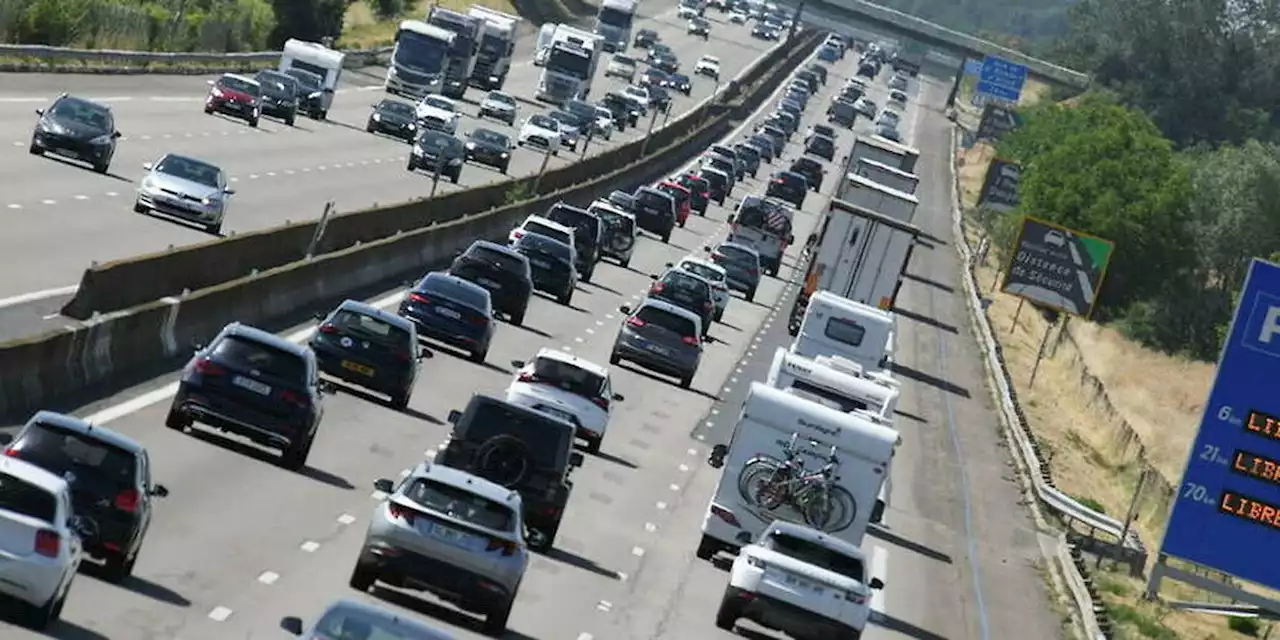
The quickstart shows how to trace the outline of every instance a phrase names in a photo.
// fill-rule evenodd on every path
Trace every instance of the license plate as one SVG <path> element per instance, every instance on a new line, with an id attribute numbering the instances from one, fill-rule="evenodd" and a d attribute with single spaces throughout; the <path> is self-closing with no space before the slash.
<path id="1" fill-rule="evenodd" d="M 489 279 L 483 278 L 479 278 L 478 283 L 482 286 L 491 289 L 501 289 L 501 284 L 495 281 Z"/>
<path id="2" fill-rule="evenodd" d="M 789 585 L 795 586 L 800 589 L 807 589 L 815 591 L 817 593 L 823 593 L 823 588 L 816 584 L 792 575 L 786 575 L 785 582 Z"/>
<path id="3" fill-rule="evenodd" d="M 270 394 L 272 389 L 269 385 L 243 376 L 234 376 L 232 380 L 233 384 L 240 387 L 265 396 Z"/>
<path id="4" fill-rule="evenodd" d="M 54 148 L 53 151 L 55 154 L 66 157 L 77 158 L 79 157 L 79 153 L 75 151 L 70 149 L 60 148 Z"/>
<path id="5" fill-rule="evenodd" d="M 356 372 L 368 376 L 373 376 L 375 373 L 375 368 L 370 367 L 356 362 L 345 360 L 341 362 L 342 368 Z"/>
<path id="6" fill-rule="evenodd" d="M 550 262 L 545 260 L 531 260 L 530 262 L 535 266 L 540 268 L 547 269 L 551 268 Z"/>
<path id="7" fill-rule="evenodd" d="M 464 533 L 458 530 L 438 524 L 434 524 L 432 530 L 432 535 L 438 539 L 453 544 L 459 544 L 463 542 L 466 537 Z"/>
<path id="8" fill-rule="evenodd" d="M 445 307 L 435 307 L 435 312 L 440 315 L 456 320 L 461 319 L 461 313 L 453 309 Z"/>
<path id="9" fill-rule="evenodd" d="M 574 416 L 569 412 L 552 407 L 540 406 L 539 409 L 543 412 L 561 419 L 572 422 Z"/>

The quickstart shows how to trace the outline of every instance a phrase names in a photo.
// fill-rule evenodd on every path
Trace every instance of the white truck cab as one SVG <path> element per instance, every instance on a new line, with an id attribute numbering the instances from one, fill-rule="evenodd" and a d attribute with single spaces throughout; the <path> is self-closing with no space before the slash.
<path id="1" fill-rule="evenodd" d="M 790 348 L 791 352 L 813 358 L 834 355 L 856 363 L 869 373 L 889 370 L 892 364 L 894 317 L 891 312 L 841 297 L 824 290 L 819 290 L 810 297 L 797 334 Z"/>
<path id="2" fill-rule="evenodd" d="M 744 546 L 733 563 L 729 581 L 716 615 L 716 627 L 732 631 L 738 619 L 744 618 L 796 638 L 836 638 L 857 640 L 871 617 L 871 592 L 885 588 L 881 577 L 867 577 L 867 557 L 859 548 L 841 539 L 812 528 L 775 520 L 757 542 Z"/>

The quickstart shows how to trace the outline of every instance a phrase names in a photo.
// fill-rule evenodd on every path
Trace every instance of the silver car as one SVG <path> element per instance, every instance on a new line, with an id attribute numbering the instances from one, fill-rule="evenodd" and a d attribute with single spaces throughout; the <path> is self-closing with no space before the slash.
<path id="1" fill-rule="evenodd" d="M 351 588 L 364 592 L 380 581 L 398 587 L 428 591 L 462 608 L 485 615 L 484 632 L 500 635 L 505 629 L 522 580 L 528 568 L 529 556 L 524 536 L 523 507 L 520 493 L 454 468 L 423 461 L 395 487 L 390 479 L 376 480 L 374 487 L 388 496 L 374 508 L 365 539 L 349 581 Z"/>
<path id="2" fill-rule="evenodd" d="M 559 125 L 559 130 L 561 134 L 561 142 L 562 146 L 567 146 L 572 151 L 576 151 L 583 133 L 579 130 L 579 118 L 575 115 L 567 111 L 560 110 L 556 110 L 546 114 L 551 118 L 555 120 Z"/>
<path id="3" fill-rule="evenodd" d="M 482 100 L 479 106 L 478 119 L 491 118 L 504 122 L 509 126 L 513 126 L 518 116 L 518 105 L 516 99 L 510 95 L 499 91 L 492 91 Z"/>
<path id="4" fill-rule="evenodd" d="M 228 178 L 221 168 L 204 161 L 175 154 L 167 154 L 154 163 L 143 164 L 148 173 L 142 180 L 138 189 L 134 207 L 136 213 L 157 213 L 201 224 L 208 233 L 220 234 L 223 223 L 229 197 L 236 192 L 228 186 Z"/>
<path id="5" fill-rule="evenodd" d="M 395 611 L 351 599 L 343 598 L 333 602 L 324 610 L 313 625 L 305 627 L 301 618 L 293 616 L 281 618 L 280 627 L 293 635 L 308 639 L 321 638 L 392 638 L 400 640 L 454 640 L 455 636 Z"/>
<path id="6" fill-rule="evenodd" d="M 711 254 L 711 260 L 725 270 L 728 289 L 742 293 L 747 301 L 753 300 L 761 278 L 761 265 L 759 253 L 753 247 L 725 241 L 714 248 L 706 247 L 706 251 Z"/>
<path id="7" fill-rule="evenodd" d="M 700 364 L 704 340 L 711 343 L 714 338 L 702 336 L 701 320 L 697 314 L 669 302 L 653 298 L 645 298 L 633 309 L 625 304 L 618 309 L 626 316 L 617 336 L 610 357 L 610 363 L 616 366 L 625 360 L 656 372 L 678 377 L 682 388 L 689 388 Z"/>
<path id="8" fill-rule="evenodd" d="M 679 263 L 666 263 L 667 268 L 676 268 L 706 281 L 711 290 L 714 306 L 714 312 L 713 321 L 721 322 L 731 296 L 727 281 L 727 270 L 711 261 L 690 256 L 681 259 Z"/>
<path id="9" fill-rule="evenodd" d="M 637 227 L 634 215 L 622 209 L 607 199 L 600 199 L 589 205 L 588 210 L 599 218 L 604 229 L 604 240 L 601 247 L 601 256 L 616 259 L 619 265 L 625 269 L 628 268 L 636 245 Z"/>

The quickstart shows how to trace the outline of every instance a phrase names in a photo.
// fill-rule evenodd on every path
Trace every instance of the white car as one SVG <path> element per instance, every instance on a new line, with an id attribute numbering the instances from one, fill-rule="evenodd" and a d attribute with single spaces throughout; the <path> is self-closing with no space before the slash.
<path id="1" fill-rule="evenodd" d="M 415 116 L 422 128 L 437 130 L 452 135 L 456 135 L 461 116 L 456 104 L 453 100 L 435 94 L 431 94 L 424 97 L 415 108 Z"/>
<path id="2" fill-rule="evenodd" d="M 566 352 L 542 348 L 530 362 L 512 361 L 513 368 L 517 369 L 513 380 L 506 391 L 506 401 L 568 421 L 577 427 L 577 438 L 585 440 L 590 453 L 598 452 L 606 432 L 614 403 L 623 401 L 623 396 L 612 391 L 609 369 Z"/>
<path id="3" fill-rule="evenodd" d="M 588 211 L 595 214 L 601 221 L 605 228 L 605 241 L 601 249 L 601 256 L 615 259 L 624 269 L 628 267 L 636 245 L 637 229 L 634 215 L 619 208 L 608 200 L 602 198 L 594 202 L 588 207 Z"/>
<path id="4" fill-rule="evenodd" d="M 605 77 L 616 77 L 624 79 L 629 83 L 634 80 L 638 65 L 635 59 L 622 54 L 616 54 L 611 59 L 606 69 Z"/>
<path id="5" fill-rule="evenodd" d="M 730 23 L 735 24 L 746 24 L 748 17 L 746 14 L 739 11 L 735 11 L 729 15 L 729 19 Z"/>
<path id="6" fill-rule="evenodd" d="M 514 242 L 527 233 L 532 233 L 542 235 L 564 243 L 576 249 L 574 229 L 566 226 L 544 217 L 536 215 L 530 215 L 518 226 L 509 233 L 508 242 Z"/>
<path id="7" fill-rule="evenodd" d="M 881 125 L 885 125 L 897 128 L 901 121 L 901 114 L 895 111 L 885 108 L 880 114 L 874 124 Z"/>
<path id="8" fill-rule="evenodd" d="M 0 595 L 14 598 L 32 607 L 30 621 L 36 629 L 44 630 L 57 621 L 83 558 L 82 536 L 91 537 L 87 522 L 73 515 L 69 481 L 19 457 L 0 457 L 0 561 L 3 578 L 0 582 Z"/>
<path id="9" fill-rule="evenodd" d="M 685 5 L 681 5 L 678 10 L 678 19 L 685 19 L 700 15 L 700 13 L 696 7 Z"/>
<path id="10" fill-rule="evenodd" d="M 693 257 L 686 257 L 674 265 L 667 264 L 693 275 L 707 282 L 711 288 L 714 306 L 714 314 L 713 319 L 718 322 L 722 319 L 731 296 L 727 282 L 727 271 L 722 267 L 711 261 Z"/>
<path id="11" fill-rule="evenodd" d="M 694 71 L 695 75 L 707 76 L 718 80 L 720 73 L 720 67 L 721 63 L 719 57 L 708 55 L 703 55 L 696 63 Z"/>
<path id="12" fill-rule="evenodd" d="M 562 142 L 562 137 L 560 131 L 560 124 L 554 119 L 542 114 L 535 114 L 526 119 L 520 129 L 517 139 L 518 146 L 530 146 L 548 151 L 553 155 L 558 155 Z"/>
<path id="13" fill-rule="evenodd" d="M 650 93 L 647 88 L 636 85 L 629 85 L 623 89 L 623 95 L 639 102 L 646 112 L 652 106 Z"/>
<path id="14" fill-rule="evenodd" d="M 813 637 L 815 632 L 827 632 L 816 637 L 858 638 L 866 625 L 871 611 L 871 592 L 885 587 L 879 576 L 868 580 L 865 554 L 854 545 L 814 529 L 783 521 L 774 521 L 754 543 L 742 547 L 732 566 L 731 575 L 716 616 L 715 625 L 722 630 L 733 630 L 737 619 L 744 618 L 794 637 Z"/>
<path id="15" fill-rule="evenodd" d="M 606 141 L 610 141 L 615 129 L 615 123 L 612 112 L 604 107 L 596 106 L 596 130 Z"/>

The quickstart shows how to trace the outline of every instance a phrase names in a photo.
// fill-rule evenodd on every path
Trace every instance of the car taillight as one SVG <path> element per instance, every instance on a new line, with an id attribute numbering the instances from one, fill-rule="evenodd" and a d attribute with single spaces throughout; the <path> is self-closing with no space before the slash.
<path id="1" fill-rule="evenodd" d="M 685 336 L 682 338 L 682 342 L 688 345 L 693 346 L 697 346 L 699 343 L 697 337 L 693 336 Z"/>
<path id="2" fill-rule="evenodd" d="M 325 334 L 330 334 L 330 335 L 339 333 L 338 328 L 331 324 L 326 323 L 321 325 L 318 329 L 319 332 Z"/>
<path id="3" fill-rule="evenodd" d="M 425 304 L 430 303 L 430 299 L 426 296 L 415 292 L 411 292 L 408 296 L 409 300 L 415 302 Z"/>
<path id="4" fill-rule="evenodd" d="M 388 502 L 388 508 L 390 515 L 394 518 L 402 519 L 408 524 L 413 525 L 417 513 L 413 510 L 393 502 Z"/>
<path id="5" fill-rule="evenodd" d="M 632 316 L 626 320 L 626 324 L 635 327 L 643 327 L 646 323 L 642 320 L 637 317 Z"/>
<path id="6" fill-rule="evenodd" d="M 493 538 L 491 538 L 487 546 L 487 551 L 501 551 L 503 556 L 510 556 L 515 552 L 516 544 L 510 541 Z"/>
<path id="7" fill-rule="evenodd" d="M 221 375 L 225 372 L 224 368 L 207 358 L 201 358 L 195 363 L 194 370 L 198 373 L 206 375 Z"/>
<path id="8" fill-rule="evenodd" d="M 59 555 L 61 544 L 61 537 L 57 532 L 49 529 L 42 529 L 36 533 L 34 543 L 34 549 L 37 554 L 51 558 L 55 558 Z"/>
<path id="9" fill-rule="evenodd" d="M 281 392 L 281 399 L 286 402 L 298 408 L 307 408 L 310 404 L 308 399 L 303 395 L 290 390 L 285 390 Z"/>
<path id="10" fill-rule="evenodd" d="M 776 184 L 782 185 L 785 185 L 786 183 L 784 179 L 779 178 L 772 181 Z"/>
<path id="11" fill-rule="evenodd" d="M 482 315 L 476 314 L 471 317 L 471 321 L 473 324 L 482 325 L 487 324 L 488 318 Z"/>
<path id="12" fill-rule="evenodd" d="M 413 356 L 411 352 L 407 351 L 398 351 L 394 353 L 398 361 L 405 362 L 410 362 L 413 360 Z"/>
<path id="13" fill-rule="evenodd" d="M 655 294 L 659 294 L 663 291 L 665 287 L 664 283 L 659 282 L 651 285 L 650 293 Z"/>
<path id="14" fill-rule="evenodd" d="M 9 447 L 3 450 L 3 455 L 6 457 L 17 458 L 21 458 L 21 453 L 17 448 Z"/>
<path id="15" fill-rule="evenodd" d="M 603 410 L 608 411 L 610 407 L 610 400 L 606 398 L 602 397 L 597 397 L 592 399 L 592 402 L 597 406 Z"/>
<path id="16" fill-rule="evenodd" d="M 702 198 L 707 199 L 708 199 L 710 195 L 709 191 L 703 191 L 701 195 L 702 195 Z"/>
<path id="17" fill-rule="evenodd" d="M 758 276 L 760 271 L 756 268 L 752 268 L 748 270 L 748 272 L 751 276 Z"/>
<path id="18" fill-rule="evenodd" d="M 535 377 L 532 373 L 524 372 L 518 376 L 518 382 L 531 382 L 535 381 Z"/>
<path id="19" fill-rule="evenodd" d="M 117 509 L 125 512 L 132 513 L 137 510 L 140 499 L 140 495 L 137 490 L 131 488 L 120 492 L 115 498 L 114 504 Z"/>
<path id="20" fill-rule="evenodd" d="M 511 233 L 513 238 L 518 239 L 523 237 L 524 233 L 524 231 L 520 230 L 516 230 Z"/>

